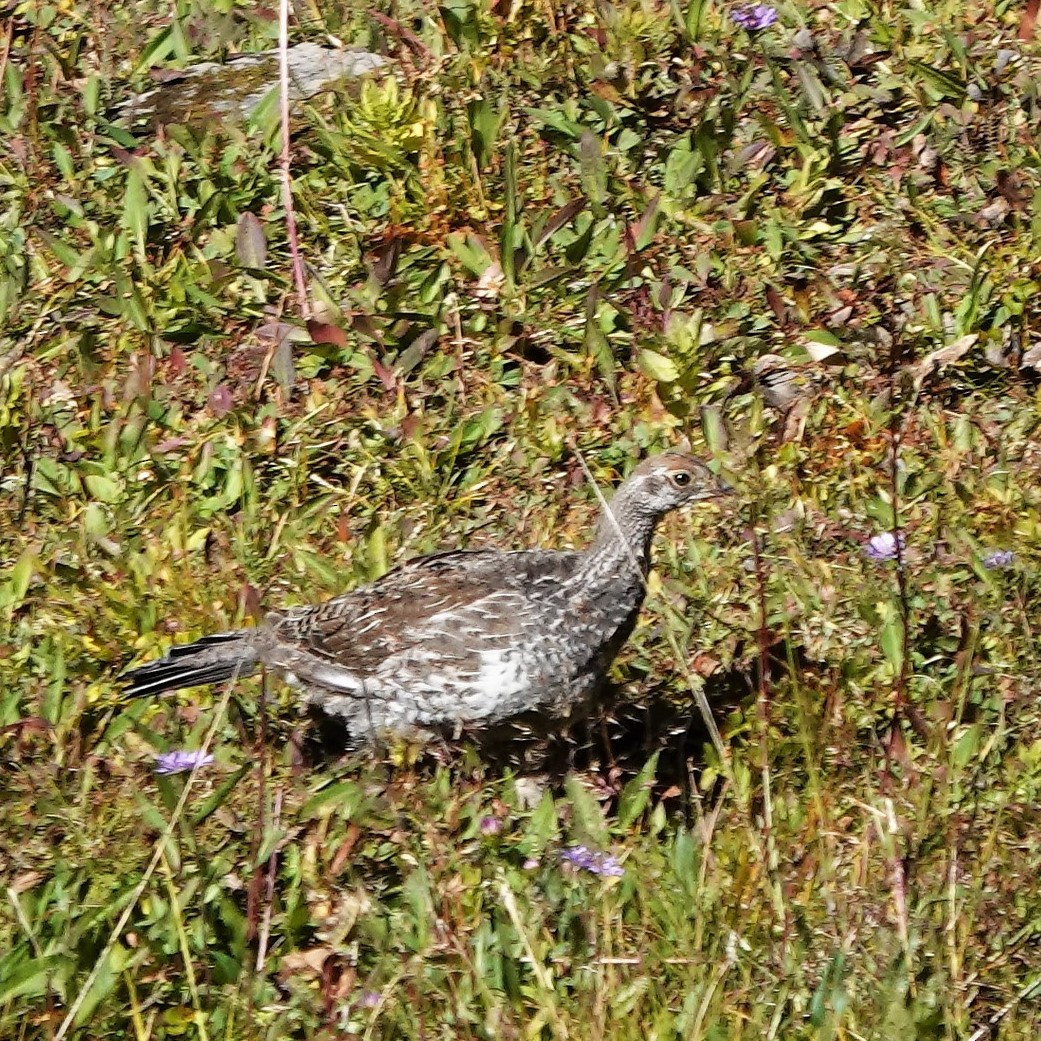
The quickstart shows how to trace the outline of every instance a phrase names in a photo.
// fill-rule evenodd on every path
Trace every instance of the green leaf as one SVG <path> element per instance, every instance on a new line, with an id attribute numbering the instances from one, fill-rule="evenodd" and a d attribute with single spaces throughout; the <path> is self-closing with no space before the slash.
<path id="1" fill-rule="evenodd" d="M 446 243 L 450 251 L 471 274 L 478 277 L 492 264 L 493 259 L 483 243 L 475 236 L 469 233 L 453 232 L 447 236 Z"/>
<path id="2" fill-rule="evenodd" d="M 626 830 L 643 813 L 647 806 L 651 795 L 659 753 L 655 752 L 635 777 L 626 784 L 620 796 L 617 814 L 619 829 Z"/>
<path id="3" fill-rule="evenodd" d="M 646 375 L 660 383 L 670 384 L 679 381 L 679 370 L 673 361 L 664 355 L 648 349 L 641 349 L 638 355 L 638 366 Z"/>
<path id="4" fill-rule="evenodd" d="M 175 20 L 172 26 L 167 26 L 158 31 L 152 39 L 146 43 L 139 56 L 137 64 L 132 71 L 134 75 L 152 66 L 162 66 L 178 52 L 178 22 Z"/>
<path id="5" fill-rule="evenodd" d="M 513 287 L 515 274 L 514 251 L 520 242 L 518 220 L 521 198 L 518 188 L 517 173 L 517 151 L 515 141 L 510 141 L 506 146 L 503 164 L 504 185 L 503 183 L 504 215 L 500 235 L 500 247 L 499 252 L 501 268 L 507 287 Z"/>
<path id="6" fill-rule="evenodd" d="M 967 86 L 964 80 L 948 70 L 940 69 L 928 64 L 914 60 L 908 62 L 910 70 L 917 71 L 935 98 L 951 98 L 960 101 L 964 98 L 967 92 Z"/>
<path id="7" fill-rule="evenodd" d="M 814 343 L 832 347 L 843 347 L 843 341 L 829 331 L 820 329 L 812 329 L 802 333 L 803 339 Z"/>
<path id="8" fill-rule="evenodd" d="M 10 962 L 0 979 L 0 1004 L 4 1004 L 15 997 L 24 996 L 38 998 L 48 993 L 51 987 L 51 975 L 61 962 L 57 956 L 51 956 L 30 960 L 15 968 L 14 963 L 15 956 L 11 953 L 7 953 L 4 960 Z"/>
<path id="9" fill-rule="evenodd" d="M 544 791 L 538 805 L 532 814 L 525 830 L 525 838 L 521 846 L 527 856 L 538 856 L 555 837 L 558 831 L 558 823 L 555 802 L 550 792 Z"/>
<path id="10" fill-rule="evenodd" d="M 956 740 L 953 752 L 953 758 L 955 765 L 959 768 L 964 768 L 977 759 L 979 753 L 981 732 L 979 726 L 974 724 L 966 727 Z"/>
<path id="11" fill-rule="evenodd" d="M 135 163 L 130 168 L 127 178 L 124 200 L 122 226 L 130 236 L 133 244 L 136 259 L 143 265 L 147 262 L 145 249 L 149 224 L 149 213 L 148 198 L 140 163 Z"/>
<path id="12" fill-rule="evenodd" d="M 572 774 L 565 782 L 565 787 L 572 810 L 573 820 L 573 830 L 578 841 L 583 842 L 587 841 L 601 848 L 605 848 L 609 840 L 608 829 L 601 806 L 578 777 Z"/>
<path id="13" fill-rule="evenodd" d="M 247 762 L 226 778 L 215 790 L 191 815 L 191 820 L 194 825 L 200 824 L 219 807 L 220 807 L 242 777 L 255 765 L 251 762 Z"/>
<path id="14" fill-rule="evenodd" d="M 451 40 L 461 50 L 475 49 L 480 45 L 481 39 L 477 5 L 471 0 L 449 0 L 439 7 L 442 21 Z"/>
<path id="15" fill-rule="evenodd" d="M 115 478 L 98 474 L 90 474 L 83 479 L 86 489 L 93 499 L 105 503 L 119 502 L 123 495 L 123 489 L 122 482 Z"/>
<path id="16" fill-rule="evenodd" d="M 829 106 L 820 80 L 815 70 L 806 62 L 795 62 L 795 67 L 803 92 L 813 109 L 819 114 L 823 115 L 827 114 Z"/>
<path id="17" fill-rule="evenodd" d="M 531 117 L 534 121 L 559 132 L 576 141 L 580 139 L 585 129 L 581 124 L 569 119 L 562 111 L 533 108 L 523 108 L 523 112 Z"/>
<path id="18" fill-rule="evenodd" d="M 76 169 L 74 161 L 71 154 L 67 148 L 59 142 L 55 142 L 52 148 L 54 162 L 64 178 L 71 183 L 75 183 L 76 175 Z"/>
<path id="19" fill-rule="evenodd" d="M 903 621 L 899 615 L 894 615 L 883 624 L 880 635 L 881 644 L 884 654 L 896 673 L 901 670 L 903 662 Z"/>
<path id="20" fill-rule="evenodd" d="M 87 1022 L 101 1003 L 111 994 L 119 980 L 119 976 L 126 958 L 126 952 L 117 944 L 108 953 L 90 985 L 85 992 L 84 998 L 75 1018 L 76 1025 L 81 1025 Z"/>
<path id="21" fill-rule="evenodd" d="M 670 152 L 666 161 L 664 177 L 664 189 L 667 195 L 674 197 L 683 197 L 689 193 L 702 166 L 701 158 L 691 149 L 691 138 L 689 133 L 683 136 Z"/>
<path id="22" fill-rule="evenodd" d="M 140 816 L 144 825 L 158 832 L 164 832 L 167 825 L 166 819 L 158 808 L 139 790 L 134 790 L 133 796 L 137 804 Z M 169 783 L 167 779 L 159 778 L 163 783 Z"/>
<path id="23" fill-rule="evenodd" d="M 19 606 L 24 600 L 36 568 L 36 558 L 30 549 L 24 549 L 11 571 L 9 580 L 0 589 L 0 607 L 14 608 Z"/>
<path id="24" fill-rule="evenodd" d="M 344 781 L 327 787 L 307 800 L 299 811 L 299 816 L 303 821 L 324 816 L 339 808 L 344 819 L 349 819 L 353 811 L 364 802 L 364 791 L 356 781 Z"/>
<path id="25" fill-rule="evenodd" d="M 483 170 L 491 159 L 496 141 L 507 111 L 505 104 L 501 104 L 496 108 L 484 97 L 472 102 L 467 105 L 468 119 L 471 130 L 471 145 L 478 167 Z"/>
<path id="26" fill-rule="evenodd" d="M 696 844 L 689 830 L 681 827 L 677 832 L 673 840 L 670 859 L 673 873 L 688 892 L 694 892 L 697 887 L 699 873 L 696 852 Z"/>
<path id="27" fill-rule="evenodd" d="M 565 256 L 569 263 L 575 265 L 580 263 L 586 258 L 592 243 L 596 222 L 590 219 L 583 230 L 579 233 L 576 239 L 565 248 Z"/>
<path id="28" fill-rule="evenodd" d="M 103 509 L 96 503 L 88 503 L 83 513 L 83 530 L 93 538 L 103 538 L 109 533 L 108 519 Z M 87 481 L 92 480 L 87 477 Z"/>
<path id="29" fill-rule="evenodd" d="M 680 6 L 679 0 L 670 0 L 670 8 L 674 20 L 689 41 L 695 42 L 699 39 L 703 12 L 707 0 L 688 0 L 685 12 Z"/>
<path id="30" fill-rule="evenodd" d="M 614 389 L 616 378 L 614 356 L 608 339 L 595 315 L 587 317 L 584 329 L 584 349 L 596 362 L 597 370 L 603 379 Z"/>
<path id="31" fill-rule="evenodd" d="M 44 243 L 51 252 L 63 265 L 71 270 L 80 268 L 82 256 L 67 243 L 43 228 L 35 227 L 34 232 Z"/>
<path id="32" fill-rule="evenodd" d="M 584 129 L 580 137 L 580 179 L 584 193 L 595 212 L 602 211 L 602 206 L 608 192 L 607 171 L 601 139 L 588 129 Z"/>

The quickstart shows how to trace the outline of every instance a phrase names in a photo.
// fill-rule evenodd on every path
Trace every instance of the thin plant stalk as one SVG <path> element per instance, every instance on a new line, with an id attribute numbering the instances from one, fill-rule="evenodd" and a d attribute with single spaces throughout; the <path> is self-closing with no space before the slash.
<path id="1" fill-rule="evenodd" d="M 293 200 L 290 166 L 289 76 L 288 55 L 288 24 L 289 0 L 280 0 L 279 15 L 279 94 L 281 133 L 281 146 L 280 167 L 283 203 L 285 211 L 287 235 L 300 314 L 305 320 L 311 318 L 310 306 L 303 263 L 300 252 Z"/>

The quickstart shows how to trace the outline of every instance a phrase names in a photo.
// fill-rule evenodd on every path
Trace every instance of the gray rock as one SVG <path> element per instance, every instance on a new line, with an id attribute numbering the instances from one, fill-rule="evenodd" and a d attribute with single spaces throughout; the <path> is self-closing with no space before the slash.
<path id="1" fill-rule="evenodd" d="M 279 86 L 279 59 L 277 49 L 251 54 L 243 54 L 226 63 L 206 62 L 172 73 L 153 89 L 136 95 L 119 107 L 121 116 L 131 121 L 147 121 L 156 126 L 174 123 L 201 128 L 215 119 L 227 123 L 240 123 L 249 118 L 268 94 Z M 303 100 L 343 82 L 376 72 L 390 64 L 385 57 L 362 50 L 339 50 L 304 41 L 288 49 L 290 101 Z"/>

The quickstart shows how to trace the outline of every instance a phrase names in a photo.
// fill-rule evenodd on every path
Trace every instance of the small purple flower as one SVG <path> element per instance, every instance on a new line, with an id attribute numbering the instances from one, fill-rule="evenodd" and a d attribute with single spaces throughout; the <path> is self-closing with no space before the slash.
<path id="1" fill-rule="evenodd" d="M 869 559 L 879 562 L 896 559 L 898 555 L 903 553 L 907 542 L 903 533 L 884 532 L 869 539 L 865 547 L 865 552 Z"/>
<path id="2" fill-rule="evenodd" d="M 777 11 L 771 6 L 763 4 L 745 6 L 734 9 L 731 13 L 731 19 L 742 28 L 749 32 L 754 32 L 762 30 L 774 24 L 778 19 Z"/>
<path id="3" fill-rule="evenodd" d="M 583 845 L 568 847 L 560 853 L 561 859 L 578 869 L 584 870 L 597 875 L 607 877 L 619 877 L 624 875 L 624 870 L 614 855 L 590 849 Z"/>
<path id="4" fill-rule="evenodd" d="M 357 1003 L 359 1007 L 370 1009 L 377 1007 L 381 1001 L 381 993 L 370 990 L 364 990 L 358 1000 Z"/>
<path id="5" fill-rule="evenodd" d="M 197 751 L 177 750 L 156 756 L 156 772 L 161 775 L 168 775 L 192 770 L 210 765 L 214 762 L 214 756 Z"/>
<path id="6" fill-rule="evenodd" d="M 999 570 L 1011 566 L 1015 558 L 1014 552 L 1010 550 L 994 550 L 985 555 L 982 560 L 983 566 L 989 570 Z"/>
<path id="7" fill-rule="evenodd" d="M 492 815 L 486 815 L 481 818 L 479 824 L 479 830 L 482 835 L 487 836 L 493 836 L 498 834 L 502 829 L 503 823 L 500 818 Z"/>

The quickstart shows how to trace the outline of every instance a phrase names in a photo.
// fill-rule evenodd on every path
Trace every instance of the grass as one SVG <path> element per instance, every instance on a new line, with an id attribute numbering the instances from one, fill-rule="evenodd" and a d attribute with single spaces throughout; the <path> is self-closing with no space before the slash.
<path id="1" fill-rule="evenodd" d="M 397 77 L 310 101 L 293 117 L 293 204 L 314 314 L 306 326 L 294 296 L 273 108 L 248 127 L 125 127 L 115 109 L 148 71 L 274 45 L 270 12 L 242 4 L 17 4 L 0 35 L 0 483 L 6 508 L 0 515 L 0 1037 L 333 1038 L 1035 1039 L 1041 1026 L 1041 758 L 1036 564 L 1041 550 L 1037 382 L 1028 351 L 1037 344 L 1041 238 L 1037 43 L 1018 40 L 1020 5 L 849 1 L 779 6 L 780 24 L 750 36 L 718 5 L 655 2 L 539 4 L 311 5 L 292 38 L 336 37 L 392 55 Z M 648 608 L 617 669 L 619 702 L 564 769 L 540 784 L 466 746 L 433 759 L 408 746 L 303 763 L 294 696 L 273 682 L 127 704 L 117 673 L 172 643 L 372 580 L 399 559 L 443 546 L 580 543 L 597 509 L 578 457 L 605 487 L 648 452 L 684 439 L 725 466 L 742 491 L 739 517 L 704 511 L 670 519 L 658 537 Z M 750 368 L 768 350 L 801 367 L 819 383 L 796 438 L 756 391 Z M 155 754 L 210 743 L 217 762 L 191 778 L 155 776 Z M 603 879 L 562 862 L 572 843 L 613 852 L 626 874 Z M 908 538 L 900 561 L 870 561 L 865 540 L 896 525 Z M 1016 551 L 1007 569 L 983 565 L 994 548 Z M 697 700 L 706 699 L 721 740 L 708 732 Z"/>

